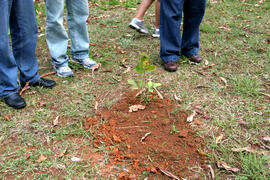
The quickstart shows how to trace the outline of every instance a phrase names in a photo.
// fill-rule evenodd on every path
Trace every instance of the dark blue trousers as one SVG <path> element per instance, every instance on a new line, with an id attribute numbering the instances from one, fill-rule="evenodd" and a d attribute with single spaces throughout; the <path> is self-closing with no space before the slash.
<path id="1" fill-rule="evenodd" d="M 199 45 L 199 28 L 205 12 L 206 0 L 161 0 L 160 17 L 160 56 L 163 62 L 173 61 L 174 62 L 178 61 L 180 55 L 190 56 L 191 55 L 198 55 Z M 181 38 L 180 28 L 182 19 L 182 14 L 184 15 L 183 22 L 183 33 Z"/>
<path id="2" fill-rule="evenodd" d="M 40 77 L 38 73 L 38 66 L 37 59 L 35 54 L 37 38 L 37 28 L 36 21 L 35 12 L 33 4 L 33 0 L 0 0 L 0 97 L 4 98 L 13 93 L 17 92 L 19 88 L 17 81 L 18 73 L 18 69 L 20 72 L 19 78 L 22 85 L 29 81 L 31 83 L 37 81 Z M 12 50 L 10 45 L 8 31 L 9 27 L 11 36 Z"/>

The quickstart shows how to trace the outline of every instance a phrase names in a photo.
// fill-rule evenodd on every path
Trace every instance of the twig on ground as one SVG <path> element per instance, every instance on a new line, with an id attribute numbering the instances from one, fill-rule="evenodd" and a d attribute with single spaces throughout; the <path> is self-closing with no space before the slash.
<path id="1" fill-rule="evenodd" d="M 160 99 L 164 99 L 160 92 L 154 87 L 154 89 L 157 93 Z"/>
<path id="2" fill-rule="evenodd" d="M 25 86 L 19 91 L 19 95 L 22 95 L 23 93 L 24 92 L 28 89 L 30 88 L 29 83 L 30 82 L 26 82 Z"/>
<path id="3" fill-rule="evenodd" d="M 146 92 L 146 88 L 144 88 L 138 92 L 135 96 L 136 97 L 137 97 L 143 93 L 145 90 Z"/>
<path id="4" fill-rule="evenodd" d="M 150 135 L 151 135 L 151 132 L 146 133 L 141 139 L 141 143 L 142 142 Z"/>
<path id="5" fill-rule="evenodd" d="M 42 74 L 40 77 L 45 77 L 49 75 L 55 74 L 57 72 L 53 71 L 55 72 L 50 72 Z"/>
<path id="6" fill-rule="evenodd" d="M 173 178 L 177 180 L 180 180 L 180 178 L 170 172 L 163 169 L 159 167 L 158 168 L 161 172 L 169 177 Z"/>

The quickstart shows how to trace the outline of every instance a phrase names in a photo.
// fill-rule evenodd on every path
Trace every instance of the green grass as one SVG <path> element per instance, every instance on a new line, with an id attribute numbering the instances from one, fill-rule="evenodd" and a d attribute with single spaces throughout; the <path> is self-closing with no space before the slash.
<path id="1" fill-rule="evenodd" d="M 216 162 L 222 160 L 232 167 L 236 167 L 241 170 L 237 173 L 229 172 L 223 169 L 215 168 L 216 179 L 270 179 L 269 169 L 270 163 L 269 157 L 252 153 L 235 153 L 230 149 L 238 147 L 257 146 L 266 151 L 261 144 L 263 137 L 270 136 L 270 100 L 268 96 L 270 92 L 270 45 L 266 42 L 270 39 L 269 22 L 270 1 L 266 1 L 256 8 L 257 0 L 239 1 L 229 0 L 225 1 L 217 0 L 212 3 L 208 1 L 206 14 L 201 26 L 200 43 L 200 55 L 210 63 L 216 65 L 211 68 L 203 69 L 204 64 L 194 65 L 189 63 L 187 59 L 183 57 L 179 62 L 179 70 L 175 73 L 168 73 L 163 70 L 159 56 L 159 40 L 151 38 L 151 35 L 142 35 L 127 27 L 129 23 L 136 13 L 135 8 L 140 4 L 139 0 L 114 1 L 96 0 L 92 2 L 90 14 L 97 19 L 90 19 L 89 32 L 91 41 L 90 56 L 102 64 L 102 69 L 93 76 L 90 71 L 78 66 L 71 64 L 75 72 L 75 77 L 62 79 L 54 75 L 48 77 L 57 81 L 57 86 L 51 90 L 39 88 L 32 88 L 23 94 L 28 106 L 23 110 L 14 110 L 6 106 L 1 99 L 0 104 L 0 178 L 5 179 L 15 178 L 42 179 L 56 179 L 60 178 L 71 179 L 103 179 L 102 171 L 108 161 L 108 152 L 104 145 L 93 147 L 96 127 L 91 127 L 89 131 L 84 131 L 83 124 L 86 119 L 95 115 L 95 101 L 99 101 L 99 108 L 103 107 L 110 109 L 120 97 L 121 92 L 127 90 L 129 86 L 126 80 L 136 76 L 134 68 L 140 57 L 141 52 L 148 54 L 151 62 L 157 65 L 157 70 L 149 76 L 155 82 L 159 82 L 163 85 L 159 89 L 164 97 L 173 98 L 174 94 L 181 98 L 181 104 L 177 104 L 175 111 L 184 110 L 191 112 L 195 106 L 207 113 L 210 118 L 206 120 L 199 116 L 202 125 L 197 127 L 199 134 L 206 141 L 206 146 L 203 150 L 209 154 L 210 164 L 215 167 Z M 53 71 L 44 35 L 38 39 L 37 53 L 41 73 Z M 90 159 L 80 162 L 71 162 L 71 157 L 75 156 L 84 157 L 80 149 L 84 146 L 91 147 L 91 151 L 96 151 L 103 155 L 103 159 L 94 162 Z M 44 34 L 45 24 L 45 9 L 44 2 L 37 2 L 35 6 L 40 29 L 40 33 Z M 153 6 L 145 17 L 145 24 L 150 30 L 154 25 L 154 18 L 148 15 L 154 13 Z M 124 60 L 133 67 L 131 72 L 127 74 L 122 74 L 125 69 L 119 65 Z M 60 159 L 56 156 L 68 145 L 67 153 Z M 42 153 L 48 158 L 40 163 L 35 162 Z M 56 127 L 52 127 L 52 121 L 59 115 L 59 123 Z M 220 135 L 224 135 L 220 144 L 216 144 L 215 139 Z M 219 77 L 225 78 L 228 84 L 226 87 Z M 206 173 L 201 176 L 208 180 L 210 174 Z M 138 177 L 142 179 L 149 175 L 145 173 Z M 117 173 L 108 176 L 113 179 L 117 177 Z M 40 107 L 40 102 L 46 103 L 45 107 Z M 108 73 L 99 72 L 103 70 L 112 70 Z M 123 81 L 114 81 L 113 76 Z M 6 120 L 5 116 L 9 117 L 10 121 Z M 32 154 L 26 159 L 28 153 Z"/>

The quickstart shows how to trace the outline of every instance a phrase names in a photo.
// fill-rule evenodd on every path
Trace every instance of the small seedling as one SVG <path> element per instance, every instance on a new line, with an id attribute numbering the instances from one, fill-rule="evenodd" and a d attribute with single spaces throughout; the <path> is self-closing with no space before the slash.
<path id="1" fill-rule="evenodd" d="M 154 89 L 162 85 L 159 83 L 155 83 L 151 81 L 147 81 L 146 73 L 148 72 L 152 72 L 157 67 L 150 62 L 149 61 L 149 57 L 144 53 L 142 53 L 142 56 L 139 63 L 136 67 L 136 71 L 140 76 L 139 78 L 135 80 L 136 79 L 129 79 L 128 82 L 132 87 L 133 89 L 137 89 L 141 90 L 145 89 L 147 91 L 146 93 L 148 94 L 153 93 Z M 144 92 L 145 97 L 147 97 L 147 95 L 146 96 Z"/>
<path id="2" fill-rule="evenodd" d="M 173 125 L 171 131 L 170 129 L 170 134 L 174 134 L 179 133 L 179 130 L 174 126 L 176 125 Z"/>

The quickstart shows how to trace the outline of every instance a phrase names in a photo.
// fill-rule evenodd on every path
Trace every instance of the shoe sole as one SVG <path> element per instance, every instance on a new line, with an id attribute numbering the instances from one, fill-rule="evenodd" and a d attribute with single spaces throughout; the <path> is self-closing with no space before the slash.
<path id="1" fill-rule="evenodd" d="M 160 35 L 156 35 L 152 34 L 152 37 L 155 38 L 160 38 Z"/>
<path id="2" fill-rule="evenodd" d="M 89 69 L 92 69 L 93 66 L 95 65 L 97 64 L 92 64 L 94 65 L 90 68 L 90 67 L 83 65 L 78 62 L 73 60 L 74 59 L 70 59 L 71 62 L 76 63 L 81 65 L 85 68 Z"/>
<path id="3" fill-rule="evenodd" d="M 56 67 L 53 67 L 57 75 L 62 78 L 70 77 L 74 77 L 74 74 L 68 75 L 62 75 L 57 72 L 55 68 Z"/>
<path id="4" fill-rule="evenodd" d="M 134 29 L 138 32 L 144 34 L 148 34 L 148 32 L 145 32 L 141 31 L 141 28 L 140 30 L 139 26 L 133 24 L 129 24 L 129 27 L 132 29 Z"/>

